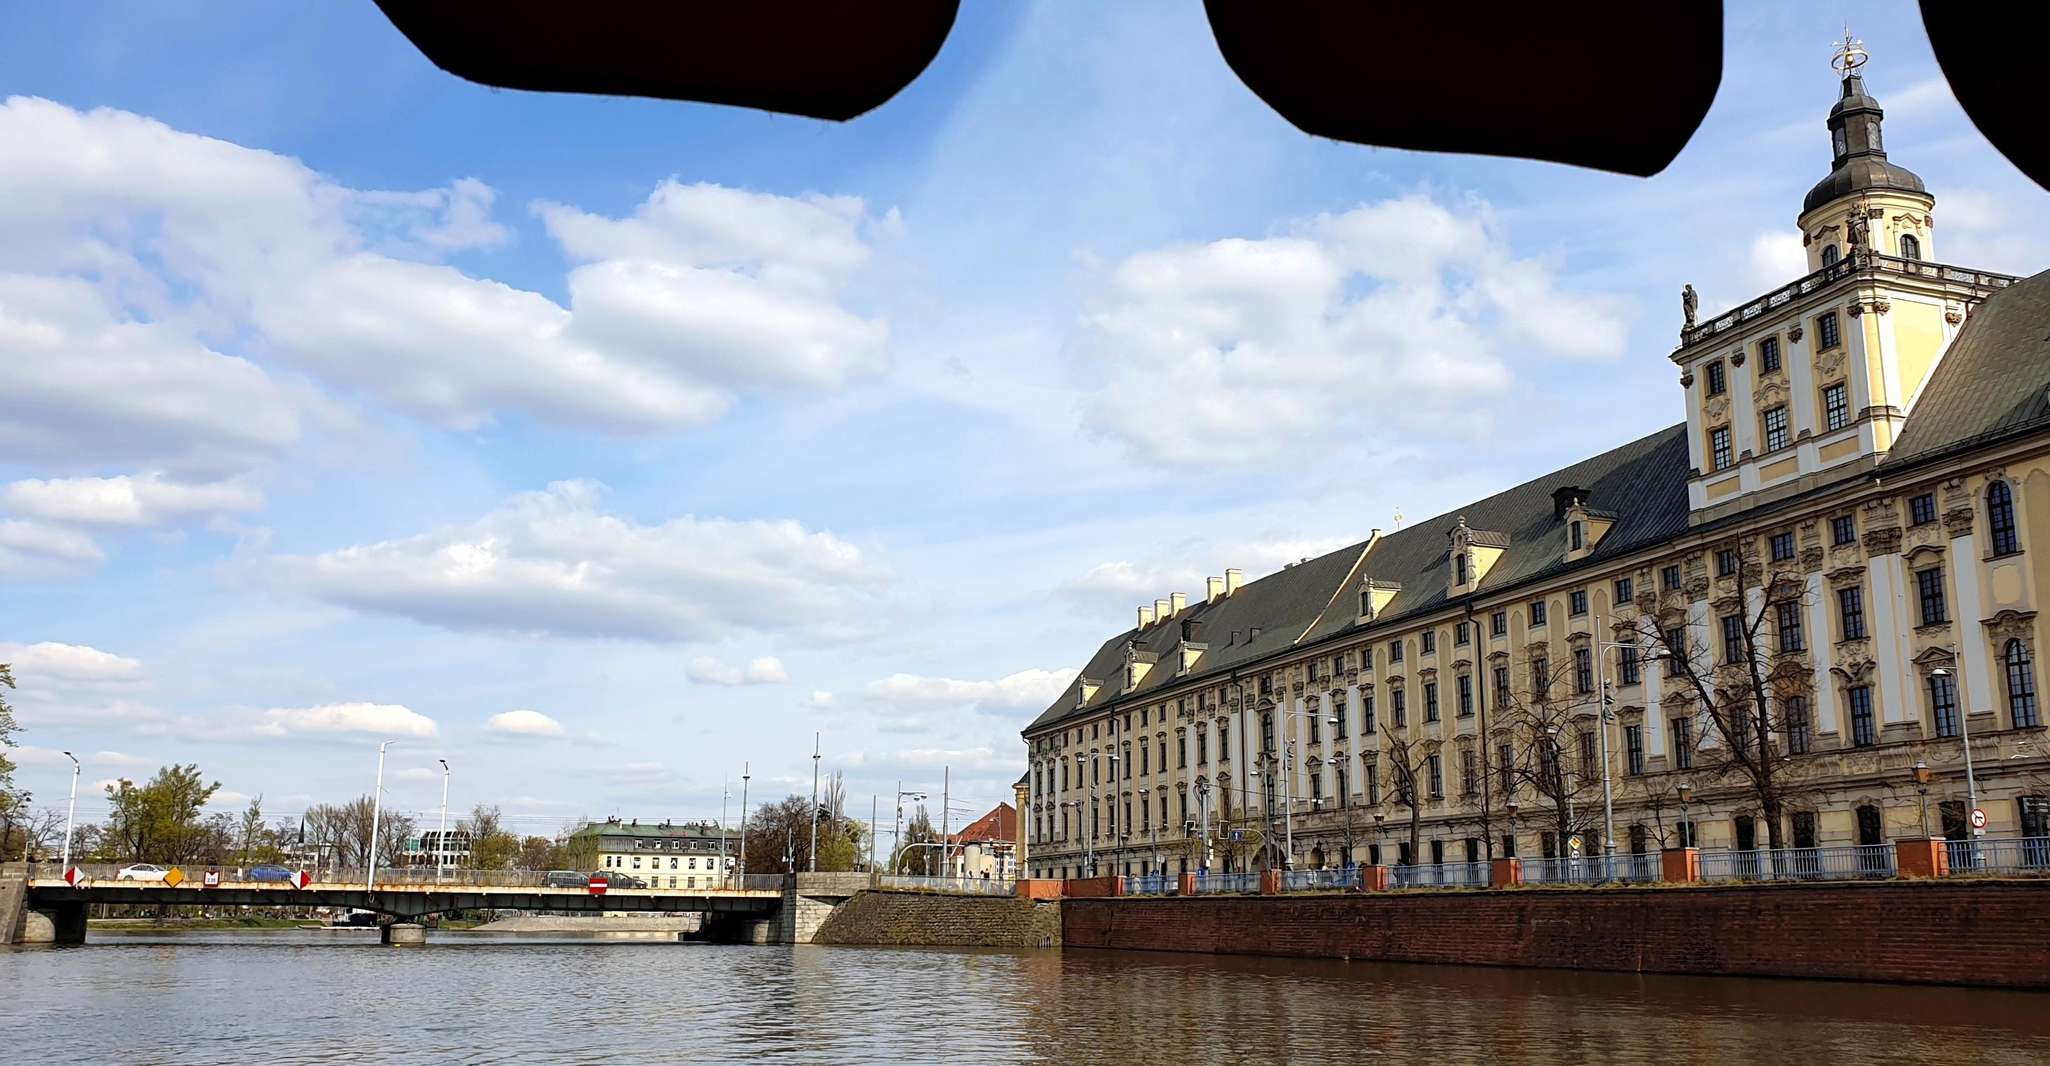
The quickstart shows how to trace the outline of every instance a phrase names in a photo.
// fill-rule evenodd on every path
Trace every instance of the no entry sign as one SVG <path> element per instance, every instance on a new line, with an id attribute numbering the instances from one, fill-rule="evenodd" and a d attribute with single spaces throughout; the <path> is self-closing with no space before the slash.
<path id="1" fill-rule="evenodd" d="M 588 890 L 591 895 L 601 896 L 606 893 L 609 883 L 607 877 L 602 874 L 594 874 L 588 881 Z"/>

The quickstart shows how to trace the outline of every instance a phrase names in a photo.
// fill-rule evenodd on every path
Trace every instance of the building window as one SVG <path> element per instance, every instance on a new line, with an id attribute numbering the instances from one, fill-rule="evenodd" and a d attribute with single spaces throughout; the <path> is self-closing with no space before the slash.
<path id="1" fill-rule="evenodd" d="M 1497 707 L 1507 707 L 1511 701 L 1510 671 L 1507 666 L 1494 666 L 1493 671 L 1496 703 Z"/>
<path id="2" fill-rule="evenodd" d="M 1918 526 L 1931 524 L 1936 521 L 1937 516 L 1934 493 L 1924 493 L 1912 497 L 1909 504 L 1911 524 Z"/>
<path id="3" fill-rule="evenodd" d="M 1571 550 L 1580 550 L 1584 545 L 1584 536 L 1583 525 L 1581 521 L 1575 520 L 1569 524 L 1569 546 Z"/>
<path id="4" fill-rule="evenodd" d="M 1838 546 L 1848 545 L 1856 542 L 1857 535 L 1854 515 L 1845 514 L 1832 517 L 1830 521 L 1833 545 Z"/>
<path id="5" fill-rule="evenodd" d="M 2015 638 L 2008 641 L 2003 651 L 2009 707 L 2012 725 L 2016 728 L 2028 728 L 2038 725 L 2035 689 L 2030 651 L 2022 640 Z"/>
<path id="6" fill-rule="evenodd" d="M 1837 595 L 1843 640 L 1854 640 L 1866 638 L 1865 616 L 1862 607 L 1862 590 L 1857 586 L 1837 589 Z"/>
<path id="7" fill-rule="evenodd" d="M 1473 687 L 1471 675 L 1462 673 L 1456 676 L 1457 713 L 1460 718 L 1471 717 L 1474 712 Z"/>
<path id="8" fill-rule="evenodd" d="M 1460 752 L 1461 769 L 1461 791 L 1463 796 L 1471 796 L 1479 794 L 1476 753 L 1469 749 Z"/>
<path id="9" fill-rule="evenodd" d="M 1673 765 L 1675 769 L 1684 770 L 1691 769 L 1693 765 L 1692 720 L 1685 717 L 1672 718 L 1669 723 L 1673 742 Z"/>
<path id="10" fill-rule="evenodd" d="M 1833 244 L 1825 245 L 1821 253 L 1821 261 L 1824 267 L 1832 266 L 1838 262 L 1840 255 L 1838 247 Z"/>
<path id="11" fill-rule="evenodd" d="M 1594 687 L 1593 670 L 1593 654 L 1589 648 L 1574 649 L 1575 691 L 1580 694 L 1592 693 Z"/>
<path id="12" fill-rule="evenodd" d="M 1424 654 L 1435 654 L 1436 630 L 1426 630 L 1420 634 L 1420 651 Z"/>
<path id="13" fill-rule="evenodd" d="M 2020 551 L 2011 489 L 2006 481 L 1995 480 L 1989 484 L 1986 495 L 1991 549 L 1995 556 L 2012 554 Z"/>
<path id="14" fill-rule="evenodd" d="M 1398 728 L 1406 727 L 1406 690 L 1400 687 L 1393 687 L 1391 691 L 1391 708 L 1393 725 Z"/>
<path id="15" fill-rule="evenodd" d="M 1795 554 L 1795 537 L 1792 531 L 1783 531 L 1772 535 L 1769 539 L 1770 555 L 1772 561 L 1777 562 L 1791 561 Z"/>
<path id="16" fill-rule="evenodd" d="M 1665 677 L 1682 677 L 1684 664 L 1688 656 L 1688 646 L 1684 627 L 1675 627 L 1666 631 L 1664 635 L 1666 668 Z"/>
<path id="17" fill-rule="evenodd" d="M 1597 739 L 1593 731 L 1584 731 L 1579 734 L 1580 762 L 1582 780 L 1598 780 L 1600 775 L 1597 759 Z"/>
<path id="18" fill-rule="evenodd" d="M 1490 635 L 1494 637 L 1500 637 L 1507 634 L 1507 611 L 1499 610 L 1492 613 L 1490 617 Z"/>
<path id="19" fill-rule="evenodd" d="M 1219 743 L 1219 762 L 1227 762 L 1231 759 L 1230 750 L 1230 742 L 1231 734 L 1227 724 L 1220 723 L 1217 734 Z M 1165 765 L 1165 742 L 1164 738 L 1160 741 L 1162 753 L 1162 765 Z"/>
<path id="20" fill-rule="evenodd" d="M 1670 564 L 1661 568 L 1660 574 L 1661 588 L 1667 591 L 1676 591 L 1681 589 L 1683 584 L 1682 575 L 1682 568 L 1677 564 Z"/>
<path id="21" fill-rule="evenodd" d="M 1391 663 L 1404 662 L 1404 642 L 1399 639 L 1390 642 L 1389 649 L 1389 655 Z"/>
<path id="22" fill-rule="evenodd" d="M 1432 799 L 1442 799 L 1444 795 L 1442 775 L 1442 759 L 1440 754 L 1431 754 L 1427 760 L 1429 794 Z"/>
<path id="23" fill-rule="evenodd" d="M 1622 685 L 1635 685 L 1641 683 L 1641 669 L 1637 646 L 1625 645 L 1620 649 L 1619 660 L 1619 669 Z"/>
<path id="24" fill-rule="evenodd" d="M 1438 684 L 1434 681 L 1424 683 L 1423 689 L 1425 699 L 1424 722 L 1436 722 L 1440 720 L 1438 690 Z"/>
<path id="25" fill-rule="evenodd" d="M 1274 721 L 1272 713 L 1263 713 L 1261 720 L 1262 752 L 1270 752 L 1274 750 Z"/>
<path id="26" fill-rule="evenodd" d="M 1471 643 L 1469 623 L 1462 621 L 1454 624 L 1455 646 L 1466 646 Z"/>
<path id="27" fill-rule="evenodd" d="M 1767 452 L 1785 448 L 1789 443 L 1789 433 L 1787 409 L 1783 404 L 1769 409 L 1763 415 L 1765 446 Z"/>
<path id="28" fill-rule="evenodd" d="M 1928 676 L 1931 721 L 1935 736 L 1942 738 L 1959 736 L 1959 717 L 1954 679 L 1947 674 Z"/>
<path id="29" fill-rule="evenodd" d="M 1549 658 L 1540 656 L 1532 660 L 1532 678 L 1531 691 L 1534 698 L 1540 700 L 1545 699 L 1549 693 Z"/>
<path id="30" fill-rule="evenodd" d="M 1542 600 L 1531 601 L 1529 608 L 1530 626 L 1540 626 L 1546 624 L 1546 603 Z"/>
<path id="31" fill-rule="evenodd" d="M 1468 558 L 1466 553 L 1457 551 L 1454 555 L 1455 569 L 1455 584 L 1463 586 L 1468 582 Z"/>
<path id="32" fill-rule="evenodd" d="M 1733 465 L 1730 430 L 1726 427 L 1716 427 L 1710 430 L 1711 462 L 1711 471 L 1720 471 Z"/>
<path id="33" fill-rule="evenodd" d="M 1833 431 L 1842 429 L 1850 424 L 1850 419 L 1846 386 L 1842 383 L 1836 383 L 1824 387 L 1823 392 L 1826 430 Z"/>
<path id="34" fill-rule="evenodd" d="M 1632 578 L 1618 578 L 1614 583 L 1613 590 L 1615 606 L 1620 609 L 1630 604 L 1634 598 L 1634 583 Z"/>
<path id="35" fill-rule="evenodd" d="M 1900 257 L 1909 260 L 1921 260 L 1921 253 L 1919 239 L 1913 234 L 1901 234 L 1898 239 L 1898 245 Z"/>
<path id="36" fill-rule="evenodd" d="M 1631 776 L 1641 776 L 1644 772 L 1644 738 L 1642 725 L 1632 724 L 1624 726 L 1624 735 L 1626 750 L 1626 773 Z"/>
<path id="37" fill-rule="evenodd" d="M 1854 747 L 1868 747 L 1876 744 L 1876 737 L 1870 688 L 1862 685 L 1848 688 L 1845 695 L 1852 729 L 1852 742 Z"/>
<path id="38" fill-rule="evenodd" d="M 1934 625 L 1948 622 L 1943 570 L 1938 566 L 1919 570 L 1915 574 L 1921 621 L 1921 625 Z"/>
<path id="39" fill-rule="evenodd" d="M 1836 312 L 1829 312 L 1817 317 L 1817 329 L 1819 337 L 1819 350 L 1827 350 L 1838 346 L 1842 341 L 1838 318 Z"/>
<path id="40" fill-rule="evenodd" d="M 1369 687 L 1362 689 L 1362 731 L 1366 734 L 1374 734 L 1377 730 L 1375 698 L 1374 690 Z"/>
<path id="41" fill-rule="evenodd" d="M 1569 615 L 1576 617 L 1583 616 L 1588 613 L 1588 596 L 1586 590 L 1574 590 L 1569 593 Z"/>
<path id="42" fill-rule="evenodd" d="M 1781 370 L 1781 354 L 1778 337 L 1765 337 L 1759 344 L 1758 350 L 1761 373 L 1768 374 Z"/>
<path id="43" fill-rule="evenodd" d="M 1714 396 L 1723 394 L 1727 389 L 1726 375 L 1724 364 L 1719 360 L 1709 362 L 1705 369 L 1705 377 L 1707 396 Z"/>
<path id="44" fill-rule="evenodd" d="M 1332 712 L 1330 716 L 1334 727 L 1334 738 L 1338 740 L 1348 739 L 1349 731 L 1349 709 L 1344 691 L 1332 693 Z"/>
<path id="45" fill-rule="evenodd" d="M 1745 658 L 1743 619 L 1740 615 L 1726 615 L 1720 619 L 1723 659 L 1724 665 L 1735 664 Z"/>
<path id="46" fill-rule="evenodd" d="M 1716 573 L 1718 577 L 1729 577 L 1738 573 L 1740 566 L 1740 556 L 1735 549 L 1726 548 L 1717 550 L 1715 555 Z"/>
<path id="47" fill-rule="evenodd" d="M 1806 698 L 1802 696 L 1788 696 L 1782 702 L 1782 715 L 1787 747 L 1790 754 L 1799 755 L 1808 753 L 1811 748 L 1811 716 Z"/>
<path id="48" fill-rule="evenodd" d="M 1308 775 L 1310 798 L 1314 804 L 1322 800 L 1322 778 L 1320 773 L 1311 770 Z"/>
<path id="49" fill-rule="evenodd" d="M 1308 735 L 1308 743 L 1313 744 L 1321 743 L 1321 726 L 1322 716 L 1313 713 L 1307 715 Z"/>
<path id="50" fill-rule="evenodd" d="M 1799 652 L 1805 650 L 1805 636 L 1803 630 L 1801 611 L 1801 604 L 1797 602 L 1783 602 L 1776 605 L 1778 648 L 1783 653 Z"/>
<path id="51" fill-rule="evenodd" d="M 1199 728 L 1196 733 L 1196 762 L 1198 766 L 1204 766 L 1208 764 L 1208 735 L 1206 730 Z M 1141 744 L 1142 760 L 1145 752 L 1145 745 Z"/>

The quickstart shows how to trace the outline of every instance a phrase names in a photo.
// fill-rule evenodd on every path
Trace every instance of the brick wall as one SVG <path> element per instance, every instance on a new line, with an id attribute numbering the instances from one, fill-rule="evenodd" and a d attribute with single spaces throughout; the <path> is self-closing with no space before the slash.
<path id="1" fill-rule="evenodd" d="M 1556 891 L 1545 890 L 1270 897 L 1068 899 L 1062 904 L 1064 943 L 1071 947 L 1190 951 L 1408 962 L 1945 983 L 2050 988 L 2050 880 L 1964 883 L 1897 882 Z"/>
<path id="2" fill-rule="evenodd" d="M 863 891 L 840 905 L 818 929 L 812 943 L 881 946 L 947 946 L 1026 947 L 1056 946 L 1061 943 L 1061 913 L 1059 903 L 1039 903 L 1014 897 L 958 896 L 913 892 Z"/>

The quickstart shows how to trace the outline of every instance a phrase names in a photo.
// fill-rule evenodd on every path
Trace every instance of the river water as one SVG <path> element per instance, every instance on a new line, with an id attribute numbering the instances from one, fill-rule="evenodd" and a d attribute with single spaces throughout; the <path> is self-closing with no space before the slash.
<path id="1" fill-rule="evenodd" d="M 1466 1063 L 2050 1063 L 2050 994 L 1820 982 L 1691 978 L 1087 951 L 1003 952 L 813 947 L 795 949 L 436 933 L 424 948 L 390 949 L 365 932 L 110 933 L 95 929 L 85 947 L 0 950 L 0 1063 L 641 1063 L 704 1062 L 815 1063 L 1356 1063 L 1360 1061 Z"/>

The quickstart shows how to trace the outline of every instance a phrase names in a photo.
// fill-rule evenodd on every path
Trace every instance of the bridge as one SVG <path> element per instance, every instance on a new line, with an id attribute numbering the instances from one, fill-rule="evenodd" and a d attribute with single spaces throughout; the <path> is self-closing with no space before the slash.
<path id="1" fill-rule="evenodd" d="M 87 908 L 95 904 L 153 906 L 254 906 L 343 908 L 375 912 L 393 919 L 383 925 L 386 943 L 418 943 L 421 918 L 451 911 L 497 909 L 594 916 L 605 911 L 701 913 L 735 938 L 775 943 L 778 913 L 799 903 L 796 887 L 784 874 L 754 875 L 715 887 L 608 888 L 600 895 L 587 886 L 549 886 L 540 872 L 453 870 L 381 869 L 373 882 L 361 870 L 311 874 L 305 884 L 250 880 L 239 869 L 201 866 L 171 868 L 176 874 L 156 881 L 119 880 L 119 866 L 77 866 L 83 876 L 73 885 L 53 863 L 26 868 L 15 863 L 0 874 L 0 943 L 12 943 L 34 914 L 48 921 L 53 942 L 75 944 L 85 941 Z"/>

